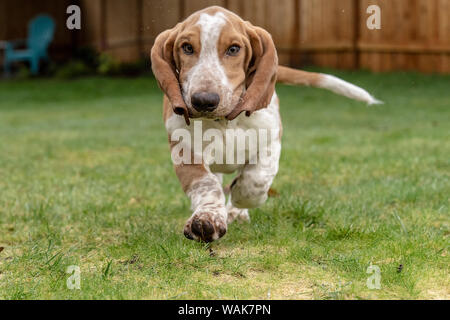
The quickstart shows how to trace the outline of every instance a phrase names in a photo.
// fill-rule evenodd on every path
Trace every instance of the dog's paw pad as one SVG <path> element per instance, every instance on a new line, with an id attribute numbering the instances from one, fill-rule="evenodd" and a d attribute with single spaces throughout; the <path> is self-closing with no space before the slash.
<path id="1" fill-rule="evenodd" d="M 226 232 L 227 228 L 226 224 L 219 218 L 215 217 L 207 213 L 202 214 L 196 214 L 188 220 L 187 224 L 185 225 L 184 232 L 185 237 L 191 240 L 194 240 L 206 242 L 211 242 L 220 238 L 224 236 Z"/>

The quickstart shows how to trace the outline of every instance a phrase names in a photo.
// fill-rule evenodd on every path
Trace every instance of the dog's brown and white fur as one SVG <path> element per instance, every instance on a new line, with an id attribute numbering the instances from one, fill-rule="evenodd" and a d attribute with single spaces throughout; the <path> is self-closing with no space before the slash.
<path id="1" fill-rule="evenodd" d="M 269 189 L 277 172 L 281 148 L 281 122 L 279 112 L 279 100 L 275 91 L 276 82 L 299 85 L 306 85 L 328 89 L 336 93 L 371 104 L 379 102 L 363 89 L 330 75 L 307 72 L 278 66 L 277 52 L 272 39 L 268 32 L 247 22 L 228 10 L 215 6 L 196 12 L 170 30 L 163 31 L 157 38 L 151 52 L 152 69 L 165 96 L 163 116 L 172 149 L 178 144 L 170 138 L 175 129 L 184 128 L 193 133 L 192 121 L 201 121 L 203 129 L 213 128 L 222 132 L 231 128 L 276 130 L 279 134 L 268 138 L 267 150 L 257 150 L 268 153 L 270 159 L 269 163 L 251 163 L 248 152 L 245 164 L 216 164 L 221 162 L 210 161 L 197 164 L 175 164 L 175 170 L 183 189 L 190 199 L 193 213 L 185 225 L 184 233 L 187 238 L 209 242 L 218 239 L 226 233 L 228 224 L 235 219 L 249 220 L 248 209 L 258 207 L 266 201 Z M 200 110 L 193 105 L 193 96 L 197 93 L 213 94 L 220 99 L 213 110 Z M 229 190 L 230 194 L 228 202 L 222 186 L 222 173 L 238 172 Z"/>

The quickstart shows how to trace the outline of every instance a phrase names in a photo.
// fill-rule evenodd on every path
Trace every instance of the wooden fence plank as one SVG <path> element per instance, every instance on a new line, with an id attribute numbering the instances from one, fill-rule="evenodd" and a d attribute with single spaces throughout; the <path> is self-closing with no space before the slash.
<path id="1" fill-rule="evenodd" d="M 102 31 L 101 29 L 103 21 L 101 21 L 102 14 L 101 11 L 102 10 L 101 3 L 102 0 L 81 0 L 82 22 L 82 34 L 81 41 L 84 45 L 88 45 L 100 50 L 101 46 Z"/>
<path id="2" fill-rule="evenodd" d="M 295 7 L 294 0 L 283 0 L 283 6 L 280 6 L 278 2 L 266 0 L 265 4 L 266 16 L 267 18 L 264 25 L 265 28 L 270 31 L 277 48 L 291 48 L 292 44 L 293 35 L 296 31 L 291 27 L 294 25 L 295 11 L 294 13 Z M 282 51 L 279 54 L 279 62 L 284 65 L 289 64 L 290 58 L 290 53 Z"/>
<path id="3" fill-rule="evenodd" d="M 224 6 L 224 4 L 225 0 L 185 0 L 184 3 L 184 18 L 188 16 L 196 11 L 206 8 L 213 5 Z"/>
<path id="4" fill-rule="evenodd" d="M 7 30 L 6 30 L 9 24 L 8 22 L 7 7 L 7 3 L 4 1 L 0 1 L 0 22 L 1 20 L 0 27 L 0 41 L 3 40 L 5 40 L 7 36 Z"/>
<path id="5" fill-rule="evenodd" d="M 146 54 L 148 54 L 154 41 L 158 34 L 167 29 L 173 28 L 180 21 L 181 11 L 179 4 L 180 0 L 145 0 L 143 3 L 142 13 L 143 19 L 143 24 L 142 37 L 143 49 Z"/>
<path id="6" fill-rule="evenodd" d="M 141 14 L 140 9 L 142 9 L 137 7 L 138 3 L 136 0 L 129 0 L 125 1 L 121 0 L 106 0 L 106 17 L 107 49 L 106 51 L 118 59 L 124 61 L 133 61 L 139 59 L 140 53 L 138 50 L 138 19 L 135 17 Z"/>

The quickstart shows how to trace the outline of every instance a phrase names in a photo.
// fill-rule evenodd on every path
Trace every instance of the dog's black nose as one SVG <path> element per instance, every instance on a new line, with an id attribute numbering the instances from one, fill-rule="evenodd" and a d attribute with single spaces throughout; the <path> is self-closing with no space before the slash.
<path id="1" fill-rule="evenodd" d="M 220 97 L 217 93 L 207 92 L 197 92 L 199 93 L 194 93 L 191 97 L 191 103 L 194 108 L 198 111 L 201 112 L 205 111 L 210 112 L 216 109 L 220 101 Z"/>

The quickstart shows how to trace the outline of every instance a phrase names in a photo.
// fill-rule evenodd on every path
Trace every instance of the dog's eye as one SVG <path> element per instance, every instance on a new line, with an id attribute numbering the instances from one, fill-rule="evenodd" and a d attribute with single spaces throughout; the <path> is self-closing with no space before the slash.
<path id="1" fill-rule="evenodd" d="M 194 49 L 193 49 L 192 45 L 191 45 L 187 43 L 186 43 L 182 45 L 183 52 L 187 55 L 192 55 L 194 53 Z"/>
<path id="2" fill-rule="evenodd" d="M 235 56 L 239 53 L 240 49 L 241 48 L 237 45 L 233 45 L 231 46 L 227 49 L 226 54 L 229 56 Z"/>

